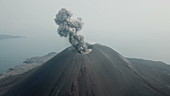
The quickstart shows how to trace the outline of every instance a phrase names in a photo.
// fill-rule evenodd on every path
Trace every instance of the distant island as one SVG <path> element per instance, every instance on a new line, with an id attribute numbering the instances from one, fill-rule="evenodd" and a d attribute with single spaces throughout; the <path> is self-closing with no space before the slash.
<path id="1" fill-rule="evenodd" d="M 0 35 L 0 40 L 7 39 L 19 38 L 23 38 L 23 36 L 19 36 L 7 35 Z"/>
<path id="2" fill-rule="evenodd" d="M 8 71 L 4 72 L 5 73 L 0 73 L 0 80 L 3 78 L 14 76 L 21 74 L 23 74 L 29 71 L 30 71 L 35 68 L 43 64 L 52 58 L 56 55 L 58 54 L 55 52 L 51 52 L 43 56 L 37 56 L 26 59 L 23 63 L 23 64 L 17 66 L 12 68 L 9 68 Z M 1 96 L 1 93 L 0 95 Z"/>

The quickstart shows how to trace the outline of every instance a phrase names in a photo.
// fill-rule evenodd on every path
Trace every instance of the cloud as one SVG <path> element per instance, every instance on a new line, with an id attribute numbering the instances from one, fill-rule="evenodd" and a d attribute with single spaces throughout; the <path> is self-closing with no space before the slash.
<path id="1" fill-rule="evenodd" d="M 73 14 L 71 11 L 64 8 L 62 8 L 57 14 L 55 20 L 54 18 L 55 23 L 59 26 L 58 29 L 58 34 L 62 37 L 69 37 L 69 41 L 78 52 L 82 54 L 87 54 L 91 52 L 93 50 L 88 48 L 89 43 L 88 45 L 84 40 L 84 37 L 81 35 L 77 34 L 77 32 L 81 30 L 84 24 L 81 18 L 73 19 L 71 19 L 71 18 Z"/>

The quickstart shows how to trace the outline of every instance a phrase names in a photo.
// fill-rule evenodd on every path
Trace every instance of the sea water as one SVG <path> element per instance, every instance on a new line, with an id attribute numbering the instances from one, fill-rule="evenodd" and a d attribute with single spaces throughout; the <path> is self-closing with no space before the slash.
<path id="1" fill-rule="evenodd" d="M 9 68 L 15 67 L 15 66 L 23 64 L 23 61 L 27 59 L 28 58 L 36 56 L 41 56 L 49 53 L 50 52 L 58 52 L 62 50 L 67 46 L 69 46 L 65 44 L 64 46 L 58 42 L 56 38 L 43 39 L 39 38 L 39 39 L 32 37 L 27 37 L 23 38 L 19 38 L 7 39 L 0 40 L 0 73 L 6 72 Z"/>

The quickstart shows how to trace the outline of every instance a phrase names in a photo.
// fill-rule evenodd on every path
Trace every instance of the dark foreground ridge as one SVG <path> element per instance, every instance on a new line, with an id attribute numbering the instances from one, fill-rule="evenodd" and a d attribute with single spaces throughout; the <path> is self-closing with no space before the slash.
<path id="1" fill-rule="evenodd" d="M 11 77 L 0 80 L 0 93 L 5 95 L 1 96 L 170 96 L 170 75 L 168 71 L 164 68 L 160 68 L 152 67 L 143 62 L 142 63 L 138 63 L 139 60 L 130 59 L 128 60 L 123 57 L 112 49 L 108 47 L 97 44 L 92 46 L 93 51 L 91 53 L 84 55 L 77 52 L 74 48 L 70 47 L 66 49 L 57 55 L 47 62 L 40 66 L 28 72 L 21 75 Z M 167 64 L 166 68 L 170 68 Z M 7 89 L 7 91 L 3 91 Z"/>

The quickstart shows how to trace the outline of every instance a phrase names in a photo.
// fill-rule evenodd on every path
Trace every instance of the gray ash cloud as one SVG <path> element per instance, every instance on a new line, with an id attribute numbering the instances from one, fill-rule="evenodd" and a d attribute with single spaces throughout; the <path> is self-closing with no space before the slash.
<path id="1" fill-rule="evenodd" d="M 55 20 L 54 18 L 55 23 L 59 26 L 58 29 L 58 34 L 62 37 L 69 37 L 69 41 L 72 45 L 78 52 L 82 54 L 86 54 L 90 53 L 92 49 L 89 49 L 88 46 L 89 44 L 84 41 L 84 37 L 83 36 L 78 34 L 78 30 L 79 32 L 82 28 L 84 24 L 81 18 L 73 19 L 71 18 L 73 14 L 72 13 L 72 12 L 64 8 L 62 8 L 57 14 Z"/>

